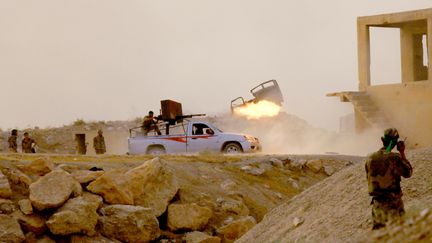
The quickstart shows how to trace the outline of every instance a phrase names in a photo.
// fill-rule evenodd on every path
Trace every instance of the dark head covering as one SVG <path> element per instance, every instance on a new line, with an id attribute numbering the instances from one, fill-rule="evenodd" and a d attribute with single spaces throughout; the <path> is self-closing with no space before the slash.
<path id="1" fill-rule="evenodd" d="M 396 128 L 389 128 L 384 131 L 384 136 L 381 138 L 384 146 L 386 147 L 390 147 L 392 148 L 396 145 L 399 138 L 399 134 Z"/>

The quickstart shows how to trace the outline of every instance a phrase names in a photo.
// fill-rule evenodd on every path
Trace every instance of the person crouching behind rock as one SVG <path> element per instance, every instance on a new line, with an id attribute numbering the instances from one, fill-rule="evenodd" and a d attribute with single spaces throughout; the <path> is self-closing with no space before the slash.
<path id="1" fill-rule="evenodd" d="M 35 147 L 36 143 L 35 140 L 30 137 L 28 132 L 25 132 L 24 134 L 24 138 L 22 140 L 22 149 L 23 153 L 35 153 Z"/>
<path id="2" fill-rule="evenodd" d="M 368 156 L 365 166 L 367 176 L 369 195 L 372 196 L 372 207 L 373 229 L 378 229 L 385 226 L 390 221 L 398 221 L 404 213 L 404 205 L 402 199 L 402 191 L 400 186 L 401 176 L 407 178 L 411 177 L 412 173 L 412 167 L 405 155 L 405 143 L 402 141 L 398 141 L 399 136 L 398 131 L 394 128 L 385 129 L 384 135 L 381 139 L 383 143 L 383 147 L 376 152 Z M 399 153 L 390 152 L 396 145 Z"/>
<path id="3" fill-rule="evenodd" d="M 106 152 L 106 148 L 105 141 L 103 136 L 103 132 L 102 130 L 98 130 L 98 134 L 93 140 L 93 147 L 95 150 L 96 154 L 104 154 Z"/>

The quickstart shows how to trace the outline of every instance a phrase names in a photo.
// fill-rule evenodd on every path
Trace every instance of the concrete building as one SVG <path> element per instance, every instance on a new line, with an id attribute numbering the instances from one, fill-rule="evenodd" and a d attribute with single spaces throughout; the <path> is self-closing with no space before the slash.
<path id="1" fill-rule="evenodd" d="M 357 22 L 358 48 L 358 67 L 359 91 L 353 92 L 343 92 L 331 93 L 326 96 L 339 96 L 342 102 L 350 102 L 354 105 L 355 121 L 355 130 L 360 133 L 371 127 L 381 128 L 394 127 L 398 129 L 401 135 L 408 138 L 408 146 L 413 147 L 421 147 L 432 145 L 432 66 L 428 57 L 432 57 L 432 8 L 421 10 L 370 16 L 358 17 Z M 377 85 L 371 85 L 371 54 L 370 31 L 372 27 L 391 28 L 396 28 L 400 29 L 401 65 L 401 81 L 393 84 Z"/>

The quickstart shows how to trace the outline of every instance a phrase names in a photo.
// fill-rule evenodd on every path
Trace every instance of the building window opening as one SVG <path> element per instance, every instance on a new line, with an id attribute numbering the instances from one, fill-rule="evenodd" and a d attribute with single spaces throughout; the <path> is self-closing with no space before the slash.
<path id="1" fill-rule="evenodd" d="M 427 40 L 427 36 L 428 35 L 424 34 L 422 36 L 422 41 L 423 57 L 423 65 L 424 67 L 428 67 L 429 63 L 428 62 L 428 55 Z"/>
<path id="2" fill-rule="evenodd" d="M 412 36 L 412 48 L 413 52 L 412 57 L 412 74 L 413 74 L 412 78 L 407 77 L 406 80 L 408 81 L 412 80 L 413 81 L 423 81 L 428 79 L 428 65 L 427 42 L 427 35 L 423 33 L 414 33 Z"/>
<path id="3" fill-rule="evenodd" d="M 370 62 L 371 84 L 372 85 L 393 84 L 402 82 L 401 71 L 401 46 L 400 37 L 401 33 L 399 28 L 377 27 L 370 27 Z"/>

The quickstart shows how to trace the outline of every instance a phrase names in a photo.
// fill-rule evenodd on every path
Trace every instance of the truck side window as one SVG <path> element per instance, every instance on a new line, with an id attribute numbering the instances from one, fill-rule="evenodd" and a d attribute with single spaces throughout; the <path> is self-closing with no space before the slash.
<path id="1" fill-rule="evenodd" d="M 207 125 L 203 124 L 201 124 L 197 123 L 193 125 L 192 130 L 192 135 L 203 135 L 204 133 L 204 129 L 210 129 Z"/>

